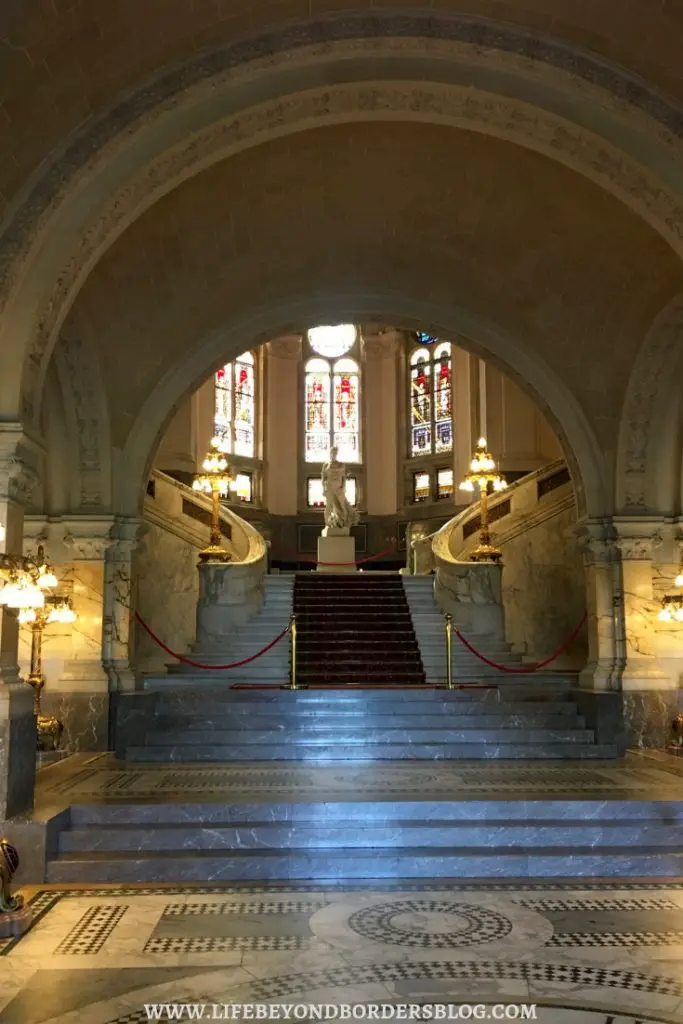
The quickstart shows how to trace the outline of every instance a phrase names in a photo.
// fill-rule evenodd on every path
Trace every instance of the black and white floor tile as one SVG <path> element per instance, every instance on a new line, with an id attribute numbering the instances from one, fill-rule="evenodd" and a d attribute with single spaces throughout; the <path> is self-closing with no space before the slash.
<path id="1" fill-rule="evenodd" d="M 561 885 L 529 884 L 342 887 L 295 885 L 268 890 L 262 886 L 119 887 L 41 891 L 30 897 L 37 921 L 28 935 L 0 946 L 0 1023 L 10 1024 L 143 1024 L 148 1018 L 145 1005 L 175 1003 L 206 1004 L 208 1020 L 212 1005 L 258 1003 L 383 1003 L 535 1005 L 539 1024 L 683 1024 L 683 887 L 665 884 Z"/>

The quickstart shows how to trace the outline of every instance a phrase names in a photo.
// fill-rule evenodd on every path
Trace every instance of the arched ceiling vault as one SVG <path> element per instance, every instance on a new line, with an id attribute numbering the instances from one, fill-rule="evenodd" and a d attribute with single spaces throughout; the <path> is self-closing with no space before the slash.
<path id="1" fill-rule="evenodd" d="M 657 312 L 683 285 L 683 265 L 666 243 L 622 204 L 585 179 L 535 152 L 478 133 L 405 123 L 355 123 L 310 130 L 269 142 L 215 165 L 182 184 L 137 219 L 100 260 L 82 288 L 65 328 L 99 351 L 114 446 L 123 451 L 147 401 L 171 374 L 178 382 L 155 413 L 156 421 L 217 365 L 252 342 L 307 323 L 279 319 L 274 312 L 315 299 L 330 316 L 339 315 L 339 297 L 377 297 L 379 317 L 417 317 L 417 306 L 442 327 L 455 328 L 452 310 L 458 309 L 522 341 L 524 352 L 507 353 L 475 333 L 471 342 L 530 385 L 533 363 L 562 384 L 606 458 L 605 475 L 616 448 L 621 403 L 640 342 Z M 254 327 L 268 312 L 266 334 Z M 538 384 L 534 396 L 550 401 Z"/>
<path id="2" fill-rule="evenodd" d="M 0 52 L 13 54 L 0 68 L 0 112 L 12 126 L 16 154 L 0 170 L 5 216 L 0 233 L 0 417 L 37 421 L 48 359 L 64 325 L 97 354 L 107 388 L 113 443 L 123 447 L 136 430 L 134 395 L 148 395 L 160 375 L 177 372 L 189 347 L 236 324 L 252 322 L 263 309 L 318 296 L 373 294 L 388 315 L 387 294 L 430 298 L 434 310 L 457 307 L 524 341 L 525 353 L 561 380 L 613 476 L 619 414 L 639 346 L 659 312 L 679 289 L 683 232 L 682 117 L 677 104 L 632 71 L 673 92 L 676 77 L 663 60 L 678 29 L 660 12 L 648 18 L 649 36 L 629 36 L 638 16 L 600 21 L 609 6 L 564 3 L 561 21 L 546 2 L 497 3 L 509 25 L 484 21 L 477 2 L 465 14 L 449 15 L 449 0 L 439 0 L 439 13 L 345 12 L 338 0 L 331 15 L 314 0 L 253 4 L 240 16 L 239 0 L 228 5 L 235 18 L 216 23 L 195 5 L 164 6 L 164 31 L 154 34 L 153 12 L 135 5 L 135 37 L 149 40 L 142 54 L 132 45 L 130 4 L 88 6 L 53 4 L 71 24 L 70 47 L 62 31 L 23 33 L 38 8 L 30 1 L 0 29 Z M 73 60 L 81 44 L 99 56 L 76 103 L 67 70 L 86 67 Z M 136 377 L 117 393 L 118 370 L 135 338 Z M 42 48 L 49 83 L 37 62 L 29 85 L 21 61 Z M 15 131 L 39 114 L 44 131 Z M 47 121 L 41 103 L 63 108 Z M 342 158 L 332 164 L 326 137 Z M 278 24 L 301 14 L 308 21 Z M 195 32 L 182 22 L 191 13 Z"/>

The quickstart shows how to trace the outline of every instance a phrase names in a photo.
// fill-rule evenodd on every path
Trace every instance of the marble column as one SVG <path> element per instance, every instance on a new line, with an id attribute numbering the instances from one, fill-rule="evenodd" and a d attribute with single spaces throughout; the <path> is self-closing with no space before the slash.
<path id="1" fill-rule="evenodd" d="M 620 595 L 615 585 L 615 568 L 617 552 L 609 530 L 602 524 L 583 524 L 577 528 L 577 534 L 583 549 L 585 566 L 588 654 L 586 665 L 580 674 L 580 687 L 585 690 L 606 691 L 618 689 L 618 641 L 620 610 Z"/>
<path id="2" fill-rule="evenodd" d="M 132 664 L 133 620 L 133 584 L 132 563 L 139 536 L 141 522 L 136 519 L 115 520 L 111 533 L 111 542 L 106 550 L 104 572 L 103 660 L 104 668 L 108 676 L 111 690 L 120 692 L 131 691 L 136 688 L 135 672 Z"/>
<path id="3" fill-rule="evenodd" d="M 658 663 L 656 648 L 656 626 L 659 607 L 654 599 L 653 582 L 653 563 L 656 550 L 662 542 L 659 522 L 641 521 L 621 521 L 617 523 L 624 605 L 625 637 L 625 657 L 621 678 L 621 684 L 624 697 L 624 711 L 630 746 L 662 748 L 666 745 L 672 720 L 678 709 L 678 684 Z"/>
<path id="4" fill-rule="evenodd" d="M 36 726 L 33 691 L 20 677 L 18 665 L 19 626 L 16 613 L 3 608 L 0 612 L 0 821 L 30 810 L 34 799 L 36 753 Z M 0 547 L 6 554 L 22 556 L 23 551 L 23 530 L 24 508 L 30 502 L 38 480 L 35 464 L 35 447 L 17 426 L 3 423 L 0 427 L 0 523 L 5 527 L 5 542 Z"/>

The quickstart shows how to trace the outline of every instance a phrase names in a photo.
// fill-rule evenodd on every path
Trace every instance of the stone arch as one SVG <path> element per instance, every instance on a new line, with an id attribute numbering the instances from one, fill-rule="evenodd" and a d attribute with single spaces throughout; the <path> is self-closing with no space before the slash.
<path id="1" fill-rule="evenodd" d="M 656 513 L 668 516 L 681 514 L 681 460 L 683 449 L 683 407 L 680 400 L 683 389 L 683 293 L 672 299 L 656 317 L 644 341 L 631 373 L 620 425 L 617 465 L 616 509 L 625 515 Z"/>
<path id="2" fill-rule="evenodd" d="M 77 512 L 83 515 L 89 511 L 100 513 L 108 511 L 111 505 L 111 452 L 107 401 L 96 352 L 73 331 L 67 336 L 62 334 L 53 352 L 53 362 L 56 386 L 59 391 L 58 408 L 52 413 L 58 428 L 60 419 L 63 433 L 62 456 L 58 461 L 59 470 L 64 476 L 60 489 L 59 508 L 46 507 L 45 512 Z"/>
<path id="3" fill-rule="evenodd" d="M 166 374 L 140 410 L 124 449 L 116 459 L 114 510 L 120 516 L 138 515 L 153 457 L 163 432 L 175 409 L 226 358 L 231 358 L 247 347 L 252 348 L 280 334 L 295 333 L 312 322 L 374 320 L 434 331 L 444 338 L 457 338 L 457 344 L 495 362 L 530 394 L 556 429 L 571 470 L 579 513 L 608 514 L 610 504 L 602 452 L 578 403 L 555 373 L 525 351 L 523 343 L 509 332 L 461 308 L 398 295 L 357 295 L 310 299 L 268 309 L 246 322 L 229 323 L 203 339 L 182 364 Z"/>
<path id="4" fill-rule="evenodd" d="M 0 374 L 6 385 L 0 401 L 7 414 L 17 413 L 22 386 L 24 418 L 35 418 L 47 360 L 72 299 L 100 255 L 143 206 L 126 206 L 137 186 L 121 169 L 146 167 L 147 205 L 173 185 L 172 166 L 162 176 L 153 166 L 152 140 L 162 138 L 168 165 L 175 159 L 170 131 L 193 135 L 188 146 L 202 151 L 196 135 L 202 117 L 239 144 L 245 127 L 257 132 L 261 111 L 254 83 L 279 76 L 280 88 L 268 103 L 269 132 L 280 132 L 293 114 L 292 131 L 327 118 L 423 118 L 498 134 L 562 160 L 619 196 L 682 252 L 683 212 L 676 194 L 680 188 L 680 111 L 627 74 L 553 40 L 533 38 L 516 29 L 464 17 L 357 15 L 289 28 L 206 55 L 163 77 L 128 100 L 67 147 L 23 204 L 5 235 L 0 260 L 0 293 L 6 301 L 0 347 L 13 356 L 9 338 L 31 348 L 25 366 Z M 355 79 L 368 77 L 368 66 L 404 83 L 401 87 L 370 86 L 358 91 L 350 110 L 339 106 L 340 89 L 309 90 L 334 64 Z M 209 110 L 227 82 L 231 97 L 241 97 L 242 130 L 221 111 Z M 305 116 L 293 97 L 307 86 L 313 109 Z M 90 253 L 68 251 L 77 237 Z M 438 81 L 430 83 L 428 68 L 439 69 Z M 459 111 L 452 110 L 453 94 L 460 91 Z M 291 91 L 280 87 L 288 76 Z"/>

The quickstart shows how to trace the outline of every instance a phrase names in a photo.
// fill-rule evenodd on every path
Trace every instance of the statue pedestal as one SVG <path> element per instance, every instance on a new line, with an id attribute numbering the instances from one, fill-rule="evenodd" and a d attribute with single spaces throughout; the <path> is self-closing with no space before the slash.
<path id="1" fill-rule="evenodd" d="M 346 532 L 335 533 L 334 528 L 327 528 L 327 534 L 321 535 L 318 539 L 318 560 L 317 571 L 331 573 L 355 573 L 357 569 L 355 563 L 355 538 Z M 337 564 L 323 564 L 325 563 L 339 563 Z"/>

